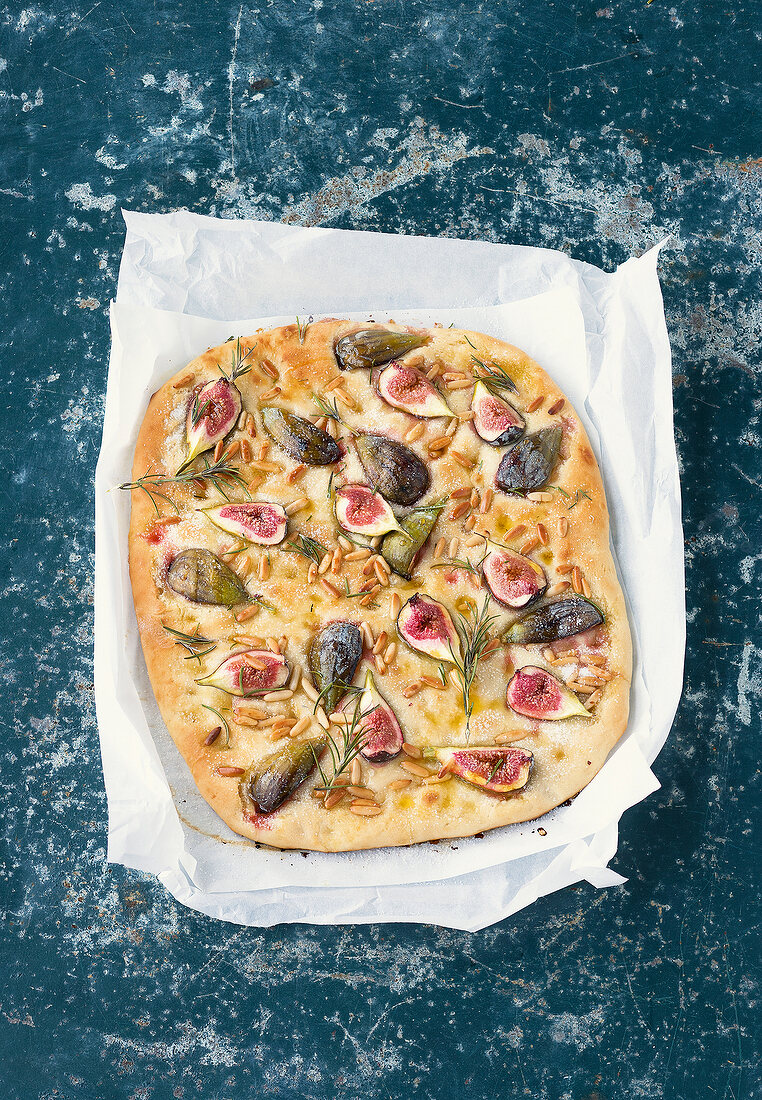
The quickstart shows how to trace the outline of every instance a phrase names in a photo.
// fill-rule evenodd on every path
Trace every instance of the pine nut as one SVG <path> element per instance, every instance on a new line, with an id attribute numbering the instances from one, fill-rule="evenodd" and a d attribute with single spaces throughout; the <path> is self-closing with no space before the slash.
<path id="1" fill-rule="evenodd" d="M 352 813 L 358 816 L 376 816 L 382 813 L 382 808 L 378 806 L 366 805 L 351 805 L 349 808 Z"/>
<path id="2" fill-rule="evenodd" d="M 311 721 L 308 716 L 304 716 L 294 724 L 291 729 L 291 736 L 295 737 L 306 731 L 311 726 Z"/>
<path id="3" fill-rule="evenodd" d="M 481 514 L 486 514 L 489 510 L 492 504 L 494 494 L 492 488 L 488 487 L 485 491 L 481 502 L 479 510 Z"/>
<path id="4" fill-rule="evenodd" d="M 388 789 L 393 790 L 400 790 L 406 788 L 410 786 L 412 781 L 409 779 L 400 779 L 390 782 L 388 785 Z"/>
<path id="5" fill-rule="evenodd" d="M 337 376 L 326 384 L 324 387 L 324 392 L 328 393 L 337 388 L 343 386 L 345 379 L 341 376 Z"/>
<path id="6" fill-rule="evenodd" d="M 463 486 L 451 492 L 450 497 L 452 499 L 461 499 L 466 497 L 470 497 L 471 493 L 471 486 Z"/>
<path id="7" fill-rule="evenodd" d="M 358 786 L 362 779 L 362 767 L 360 762 L 356 756 L 352 763 L 350 769 L 350 781 L 354 786 Z"/>
<path id="8" fill-rule="evenodd" d="M 451 391 L 455 391 L 470 388 L 473 383 L 470 379 L 465 379 L 455 379 L 445 382 L 447 389 Z"/>
<path id="9" fill-rule="evenodd" d="M 453 417 L 450 422 L 446 430 L 445 435 L 450 438 L 454 436 L 458 429 L 459 425 L 459 421 L 457 417 Z"/>
<path id="10" fill-rule="evenodd" d="M 567 536 L 569 527 L 569 523 L 567 518 L 562 516 L 558 521 L 557 528 L 559 536 L 563 538 Z"/>
<path id="11" fill-rule="evenodd" d="M 408 773 L 423 778 L 428 778 L 432 773 L 426 768 L 422 766 L 406 760 L 401 762 L 399 766 Z"/>
<path id="12" fill-rule="evenodd" d="M 284 510 L 289 517 L 309 505 L 309 499 L 305 497 L 301 497 L 285 506 Z"/>
<path id="13" fill-rule="evenodd" d="M 457 505 L 451 512 L 450 517 L 452 520 L 456 520 L 460 518 L 465 514 L 470 511 L 470 503 L 467 501 L 463 501 Z"/>
<path id="14" fill-rule="evenodd" d="M 327 592 L 335 598 L 333 599 L 340 599 L 342 594 L 334 585 L 323 577 L 320 580 L 320 584 L 324 589 Z"/>
<path id="15" fill-rule="evenodd" d="M 405 698 L 410 698 L 419 693 L 423 685 L 420 681 L 416 681 L 409 684 L 404 688 L 402 693 Z"/>
<path id="16" fill-rule="evenodd" d="M 239 777 L 245 773 L 245 769 L 240 767 L 230 766 L 219 766 L 216 770 L 218 775 L 225 777 Z"/>
<path id="17" fill-rule="evenodd" d="M 255 616 L 259 611 L 259 606 L 256 604 L 252 604 L 251 606 L 235 614 L 235 618 L 237 622 L 242 623 L 247 621 Z"/>
<path id="18" fill-rule="evenodd" d="M 408 430 L 405 435 L 406 442 L 412 442 L 419 439 L 423 436 L 425 429 L 424 425 L 422 423 L 418 423 Z"/>
<path id="19" fill-rule="evenodd" d="M 540 540 L 537 538 L 531 538 L 521 545 L 519 552 L 523 555 L 525 555 L 536 549 L 540 544 Z"/>
<path id="20" fill-rule="evenodd" d="M 379 581 L 382 586 L 387 587 L 389 584 L 389 576 L 383 568 L 377 558 L 374 562 L 374 570 Z"/>
<path id="21" fill-rule="evenodd" d="M 318 573 L 322 576 L 329 569 L 332 559 L 332 555 L 330 551 L 327 551 L 321 560 L 318 567 Z"/>
<path id="22" fill-rule="evenodd" d="M 446 539 L 443 537 L 441 537 L 436 544 L 433 554 L 433 558 L 436 559 L 440 558 L 445 549 L 446 543 Z"/>
<path id="23" fill-rule="evenodd" d="M 286 479 L 287 483 L 292 484 L 296 482 L 304 473 L 307 469 L 306 464 L 299 464 L 288 474 Z"/>
<path id="24" fill-rule="evenodd" d="M 194 375 L 191 373 L 187 373 L 183 375 L 173 383 L 173 388 L 177 389 L 182 388 L 186 386 L 191 383 L 194 379 Z"/>
<path id="25" fill-rule="evenodd" d="M 505 538 L 510 539 L 516 538 L 522 534 L 526 531 L 526 526 L 523 524 L 518 524 L 507 532 Z"/>
<path id="26" fill-rule="evenodd" d="M 533 502 L 547 503 L 552 501 L 553 497 L 552 493 L 541 491 L 543 492 L 531 492 L 526 494 L 526 499 L 530 500 Z"/>
<path id="27" fill-rule="evenodd" d="M 318 701 L 319 694 L 317 691 L 307 678 L 306 676 L 303 676 L 301 684 L 302 691 L 313 703 Z"/>
<path id="28" fill-rule="evenodd" d="M 261 394 L 260 400 L 266 401 L 271 399 L 279 395 L 282 391 L 280 385 L 276 385 Z"/>
<path id="29" fill-rule="evenodd" d="M 396 620 L 397 617 L 401 608 L 401 598 L 397 592 L 393 592 L 390 598 L 389 613 L 391 618 Z"/>
<path id="30" fill-rule="evenodd" d="M 368 549 L 363 548 L 361 549 L 354 550 L 350 553 L 347 553 L 343 559 L 347 562 L 351 562 L 364 560 L 370 557 L 372 552 Z"/>
<path id="31" fill-rule="evenodd" d="M 217 443 L 214 449 L 213 456 L 213 460 L 215 464 L 220 461 L 224 448 L 224 439 L 220 439 Z"/>
<path id="32" fill-rule="evenodd" d="M 396 642 L 391 642 L 383 654 L 383 660 L 388 667 L 394 660 L 396 656 L 398 647 Z"/>
<path id="33" fill-rule="evenodd" d="M 270 360 L 266 358 L 263 358 L 259 365 L 262 371 L 264 371 L 270 378 L 275 379 L 279 378 L 278 372 Z"/>
<path id="34" fill-rule="evenodd" d="M 565 403 L 565 399 L 562 397 L 555 402 L 548 410 L 548 415 L 554 415 L 558 413 L 563 407 Z"/>
<path id="35" fill-rule="evenodd" d="M 270 570 L 270 564 L 266 555 L 264 554 L 260 557 L 258 571 L 258 576 L 261 581 L 268 579 Z"/>
<path id="36" fill-rule="evenodd" d="M 370 626 L 367 622 L 363 621 L 360 626 L 360 628 L 364 643 L 367 648 L 372 649 L 374 641 L 372 630 Z"/>
<path id="37" fill-rule="evenodd" d="M 562 581 L 556 583 L 548 589 L 548 596 L 551 596 L 559 594 L 564 591 L 568 590 L 571 586 L 568 581 Z"/>
<path id="38" fill-rule="evenodd" d="M 272 652 L 276 654 L 280 654 L 282 648 L 279 640 L 273 637 L 269 637 L 267 640 L 267 648 Z"/>
<path id="39" fill-rule="evenodd" d="M 325 797 L 324 804 L 326 809 L 330 810 L 339 804 L 345 798 L 345 792 L 343 789 L 333 788 Z"/>
<path id="40" fill-rule="evenodd" d="M 582 594 L 582 577 L 581 572 L 578 566 L 574 566 L 572 572 L 572 586 L 576 594 Z"/>
<path id="41" fill-rule="evenodd" d="M 423 754 L 421 749 L 419 747 L 403 742 L 402 746 L 402 750 L 404 754 L 415 759 L 421 758 Z"/>
<path id="42" fill-rule="evenodd" d="M 459 548 L 460 544 L 460 539 L 456 536 L 451 539 L 449 546 L 448 557 L 452 559 L 456 558 Z"/>
<path id="43" fill-rule="evenodd" d="M 464 526 L 466 531 L 472 531 L 476 525 L 477 520 L 475 515 L 471 514 L 466 520 Z"/>
<path id="44" fill-rule="evenodd" d="M 310 563 L 308 570 L 308 582 L 313 584 L 318 575 L 318 565 L 314 561 Z"/>
<path id="45" fill-rule="evenodd" d="M 340 546 L 337 546 L 333 553 L 331 563 L 330 570 L 333 575 L 337 574 L 340 572 L 343 555 L 343 552 Z"/>
<path id="46" fill-rule="evenodd" d="M 537 397 L 527 406 L 526 411 L 527 413 L 531 413 L 535 411 L 543 404 L 544 400 L 544 394 Z"/>
<path id="47" fill-rule="evenodd" d="M 471 470 L 476 464 L 473 460 L 459 451 L 452 449 L 450 451 L 451 457 L 460 465 L 467 470 Z"/>
<path id="48" fill-rule="evenodd" d="M 538 537 L 540 542 L 543 546 L 548 545 L 548 536 L 546 528 L 542 523 L 538 523 L 536 527 Z"/>

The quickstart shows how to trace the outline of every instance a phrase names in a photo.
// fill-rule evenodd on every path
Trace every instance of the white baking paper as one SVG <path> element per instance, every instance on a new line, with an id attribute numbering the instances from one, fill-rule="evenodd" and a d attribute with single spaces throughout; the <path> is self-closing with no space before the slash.
<path id="1" fill-rule="evenodd" d="M 112 319 L 112 349 L 102 450 L 96 477 L 96 699 L 109 810 L 109 859 L 155 873 L 180 901 L 202 911 L 237 923 L 419 921 L 473 930 L 494 922 L 560 886 L 585 878 L 598 887 L 624 880 L 606 867 L 615 851 L 620 814 L 659 786 L 649 767 L 667 735 L 680 693 L 685 630 L 679 491 L 672 427 L 670 357 L 656 272 L 656 250 L 609 275 L 553 252 L 479 243 L 285 227 L 269 223 L 219 221 L 182 213 L 165 216 L 126 214 L 128 231 Z M 492 333 L 524 348 L 556 378 L 583 418 L 602 467 L 612 518 L 614 545 L 629 604 L 636 652 L 629 731 L 600 773 L 573 802 L 537 822 L 489 833 L 483 838 L 364 853 L 286 853 L 257 848 L 228 831 L 199 795 L 158 714 L 141 654 L 127 571 L 129 499 L 112 487 L 129 478 L 135 438 L 150 395 L 166 378 L 210 344 L 302 315 L 391 316 L 399 320 L 441 321 Z"/>

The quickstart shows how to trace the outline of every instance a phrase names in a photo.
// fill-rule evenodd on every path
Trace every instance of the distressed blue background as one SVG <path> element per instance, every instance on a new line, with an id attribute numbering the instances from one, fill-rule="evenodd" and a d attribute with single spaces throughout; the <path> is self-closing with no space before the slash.
<path id="1" fill-rule="evenodd" d="M 0 14 L 2 366 L 3 723 L 0 1008 L 0 1076 L 4 1098 L 297 1098 L 525 1096 L 541 1100 L 759 1097 L 759 781 L 760 633 L 760 184 L 759 7 L 753 2 L 579 2 L 438 3 L 434 0 L 245 4 L 98 0 L 96 4 L 8 6 Z M 119 205 L 155 212 L 176 208 L 347 227 L 463 236 L 551 246 L 608 268 L 672 232 L 660 269 L 674 353 L 676 424 L 684 487 L 689 631 L 685 694 L 671 739 L 657 763 L 664 789 L 625 816 L 616 866 L 630 882 L 604 893 L 580 885 L 476 936 L 421 927 L 235 929 L 183 910 L 152 879 L 104 863 L 106 827 L 92 688 L 92 478 L 99 440 L 108 350 L 107 303 L 114 293 L 123 231 Z"/>

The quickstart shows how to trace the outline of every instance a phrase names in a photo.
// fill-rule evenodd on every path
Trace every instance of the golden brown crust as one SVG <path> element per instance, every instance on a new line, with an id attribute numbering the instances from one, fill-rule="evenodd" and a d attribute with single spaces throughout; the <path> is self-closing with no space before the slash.
<path id="1" fill-rule="evenodd" d="M 230 713 L 231 747 L 204 746 L 205 735 L 218 722 L 202 705 L 227 707 L 228 699 L 213 688 L 197 686 L 198 667 L 164 630 L 161 623 L 189 632 L 196 628 L 219 644 L 200 664 L 208 673 L 244 638 L 287 638 L 287 661 L 307 669 L 307 645 L 322 622 L 340 618 L 369 622 L 375 638 L 383 630 L 396 639 L 389 606 L 389 591 L 397 591 L 403 601 L 419 589 L 452 607 L 459 596 L 477 594 L 470 573 L 427 568 L 439 538 L 466 537 L 465 518 L 451 519 L 452 505 L 441 515 L 411 583 L 395 577 L 374 608 L 360 608 L 358 599 L 337 598 L 307 578 L 308 562 L 297 555 L 270 550 L 271 574 L 268 580 L 248 582 L 250 591 L 261 593 L 279 612 L 262 611 L 241 625 L 230 610 L 193 604 L 166 588 L 165 571 L 177 551 L 195 545 L 217 553 L 234 542 L 196 510 L 218 501 L 215 491 L 199 501 L 186 486 L 169 488 L 182 516 L 179 523 L 161 525 L 148 496 L 134 491 L 130 531 L 130 568 L 136 612 L 148 670 L 161 713 L 204 798 L 236 833 L 276 847 L 340 851 L 469 835 L 502 825 L 536 818 L 579 792 L 598 771 L 627 725 L 632 648 L 624 603 L 609 546 L 609 522 L 601 477 L 583 426 L 568 401 L 554 414 L 549 412 L 564 396 L 540 366 L 518 349 L 482 334 L 433 328 L 426 346 L 407 358 L 425 369 L 439 362 L 448 370 L 470 370 L 472 353 L 504 366 L 518 386 L 520 396 L 511 399 L 526 418 L 528 432 L 561 421 L 564 427 L 563 457 L 553 476 L 552 499 L 540 501 L 495 493 L 491 508 L 477 517 L 477 527 L 502 540 L 518 524 L 528 529 L 506 543 L 517 550 L 542 522 L 550 541 L 528 552 L 546 570 L 550 585 L 572 581 L 564 567 L 576 564 L 605 616 L 596 647 L 608 679 L 590 718 L 535 722 L 505 708 L 505 686 L 513 667 L 547 664 L 541 647 L 513 648 L 484 661 L 479 670 L 470 745 L 492 745 L 495 735 L 515 733 L 516 743 L 534 752 L 534 767 L 527 788 L 506 798 L 492 796 L 454 778 L 442 783 L 421 781 L 401 768 L 404 757 L 379 767 L 363 764 L 363 785 L 372 789 L 383 806 L 379 816 L 355 816 L 345 801 L 330 811 L 311 795 L 314 775 L 275 814 L 252 820 L 243 816 L 236 778 L 219 776 L 218 767 L 245 767 L 274 749 L 271 729 L 240 724 Z M 246 408 L 256 416 L 256 439 L 236 429 L 232 440 L 249 440 L 254 462 L 241 467 L 256 499 L 285 503 L 306 496 L 311 506 L 291 518 L 289 531 L 303 530 L 333 548 L 337 533 L 326 491 L 331 468 L 309 468 L 293 483 L 286 479 L 298 464 L 271 444 L 267 458 L 282 467 L 255 480 L 259 446 L 268 439 L 257 413 L 261 396 L 277 384 L 281 392 L 264 401 L 310 416 L 316 412 L 312 399 L 340 374 L 332 351 L 336 338 L 359 327 L 343 320 L 310 323 L 301 343 L 296 325 L 257 334 L 240 342 L 252 351 L 253 370 L 237 382 Z M 438 676 L 436 664 L 411 652 L 400 640 L 396 658 L 376 682 L 398 716 L 407 741 L 419 746 L 464 744 L 462 706 L 456 689 L 428 686 L 408 699 L 402 691 L 422 675 Z M 218 365 L 229 367 L 231 344 L 206 351 L 171 379 L 151 399 L 136 444 L 133 479 L 151 470 L 175 470 L 185 457 L 184 422 L 192 387 L 219 376 Z M 427 502 L 472 484 L 482 493 L 491 485 L 503 450 L 482 445 L 468 423 L 462 423 L 444 456 L 430 462 L 433 484 Z M 401 439 L 416 421 L 382 403 L 370 387 L 367 370 L 342 374 L 343 387 L 358 409 L 339 405 L 347 424 Z M 299 691 L 292 700 L 262 705 L 271 714 L 310 715 L 313 703 Z M 424 421 L 425 437 L 409 444 L 428 463 L 426 441 L 442 434 L 445 420 Z M 346 578 L 355 593 L 363 580 L 362 561 L 344 565 L 339 584 Z M 468 409 L 470 390 L 448 392 L 450 406 L 461 414 Z M 344 480 L 363 480 L 350 446 Z M 465 470 L 454 451 L 481 461 Z M 255 578 L 259 550 L 247 550 Z M 388 783 L 410 778 L 408 788 L 391 790 Z M 552 671 L 571 677 L 571 668 L 556 664 Z M 558 520 L 568 521 L 568 535 L 560 537 Z M 367 651 L 354 682 L 358 683 L 370 656 Z M 526 412 L 538 396 L 545 398 L 538 410 Z M 306 736 L 320 732 L 314 723 Z"/>

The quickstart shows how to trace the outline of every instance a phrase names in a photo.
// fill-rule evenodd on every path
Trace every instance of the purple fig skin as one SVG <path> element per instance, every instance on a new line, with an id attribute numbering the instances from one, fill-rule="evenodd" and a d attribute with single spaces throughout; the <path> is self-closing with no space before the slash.
<path id="1" fill-rule="evenodd" d="M 192 398 L 189 405 L 186 420 L 186 436 L 188 447 L 188 454 L 178 473 L 182 471 L 200 454 L 212 448 L 232 430 L 236 423 L 242 408 L 241 396 L 236 386 L 226 378 L 220 378 L 205 384 Z"/>

